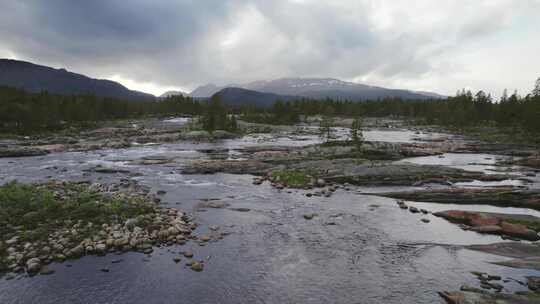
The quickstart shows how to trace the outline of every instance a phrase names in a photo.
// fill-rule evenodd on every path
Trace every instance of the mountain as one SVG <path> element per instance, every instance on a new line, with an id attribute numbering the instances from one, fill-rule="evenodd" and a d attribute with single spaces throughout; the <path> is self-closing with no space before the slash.
<path id="1" fill-rule="evenodd" d="M 210 97 L 221 90 L 227 87 L 234 87 L 234 85 L 224 86 L 218 86 L 214 84 L 208 84 L 206 85 L 200 86 L 198 87 L 190 93 L 190 96 L 196 98 L 206 98 Z"/>
<path id="2" fill-rule="evenodd" d="M 22 88 L 28 91 L 33 92 L 47 91 L 53 93 L 68 95 L 90 93 L 99 96 L 113 97 L 141 101 L 146 101 L 155 100 L 155 96 L 142 92 L 130 90 L 118 83 L 110 80 L 93 79 L 83 75 L 70 72 L 64 69 L 57 69 L 22 61 L 4 59 L 0 59 L 0 85 Z"/>
<path id="3" fill-rule="evenodd" d="M 417 92 L 406 90 L 390 89 L 351 82 L 347 82 L 331 78 L 281 78 L 274 80 L 268 80 L 256 81 L 241 85 L 233 85 L 236 87 L 259 92 L 276 94 L 280 95 L 305 97 L 317 99 L 321 99 L 329 97 L 335 99 L 362 100 L 375 99 L 389 97 L 400 97 L 406 99 L 421 99 L 442 98 L 438 94 L 426 92 Z M 228 86 L 218 86 L 210 84 L 198 88 L 192 92 L 192 97 L 208 97 Z"/>
<path id="4" fill-rule="evenodd" d="M 284 101 L 298 99 L 294 96 L 287 96 L 270 93 L 264 93 L 256 91 L 244 89 L 243 88 L 227 87 L 214 94 L 219 97 L 221 102 L 225 104 L 233 106 L 246 105 L 253 105 L 259 107 L 270 107 L 278 100 Z"/>
<path id="5" fill-rule="evenodd" d="M 188 96 L 188 93 L 187 93 L 180 91 L 167 91 L 159 96 L 159 98 L 165 98 L 175 96 Z"/>
<path id="6" fill-rule="evenodd" d="M 430 98 L 439 99 L 445 99 L 449 97 L 447 96 L 432 92 L 420 91 L 415 91 L 415 93 L 416 93 L 427 96 Z"/>

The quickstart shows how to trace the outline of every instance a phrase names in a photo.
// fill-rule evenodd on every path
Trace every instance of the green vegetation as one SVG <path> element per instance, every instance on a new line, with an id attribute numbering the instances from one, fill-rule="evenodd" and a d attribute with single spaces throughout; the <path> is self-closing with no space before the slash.
<path id="1" fill-rule="evenodd" d="M 513 224 L 518 224 L 523 225 L 529 228 L 530 229 L 537 231 L 535 232 L 540 232 L 540 221 L 518 220 L 520 219 L 505 219 L 506 222 Z"/>
<path id="2" fill-rule="evenodd" d="M 177 96 L 171 97 L 159 102 L 138 102 L 105 97 L 99 97 L 92 95 L 77 95 L 69 96 L 54 94 L 50 94 L 46 92 L 38 93 L 29 93 L 21 89 L 5 87 L 0 87 L 0 133 L 28 134 L 32 133 L 65 129 L 71 127 L 81 127 L 94 126 L 99 121 L 141 117 L 152 115 L 158 115 L 189 114 L 194 115 L 202 113 L 203 105 L 189 97 Z"/>
<path id="3" fill-rule="evenodd" d="M 223 130 L 231 132 L 238 132 L 238 127 L 237 122 L 234 114 L 229 115 L 229 111 L 227 107 L 222 104 L 218 96 L 214 95 L 206 105 L 205 110 L 203 114 L 200 119 L 200 121 L 204 130 L 212 134 L 216 130 Z"/>
<path id="4" fill-rule="evenodd" d="M 333 138 L 333 130 L 332 128 L 334 124 L 334 120 L 333 117 L 325 115 L 326 116 L 323 116 L 319 123 L 319 136 L 324 143 L 326 143 L 330 142 Z"/>
<path id="5" fill-rule="evenodd" d="M 302 110 L 293 103 L 277 100 L 270 109 L 263 109 L 250 106 L 243 106 L 237 109 L 241 116 L 242 120 L 249 122 L 270 124 L 277 125 L 288 125 L 295 124 L 300 122 L 300 112 Z"/>
<path id="6" fill-rule="evenodd" d="M 69 126 L 85 125 L 105 120 L 139 117 L 150 115 L 173 115 L 177 114 L 202 115 L 201 121 L 205 130 L 211 131 L 219 129 L 233 131 L 237 128 L 234 113 L 246 121 L 261 123 L 280 124 L 292 124 L 300 122 L 302 117 L 321 115 L 325 118 L 321 124 L 327 141 L 329 136 L 328 128 L 325 119 L 337 116 L 348 117 L 386 117 L 390 116 L 413 120 L 417 123 L 435 124 L 460 130 L 483 127 L 491 127 L 508 133 L 507 139 L 515 138 L 514 133 L 525 142 L 540 144 L 540 78 L 531 93 L 523 97 L 516 92 L 509 96 L 506 90 L 497 102 L 490 95 L 480 91 L 475 94 L 464 90 L 458 92 L 456 96 L 441 100 L 403 100 L 399 98 L 388 98 L 369 101 L 331 100 L 333 99 L 317 100 L 301 98 L 295 101 L 285 102 L 279 101 L 269 108 L 257 108 L 251 105 L 232 107 L 221 104 L 218 98 L 213 98 L 208 102 L 200 102 L 188 97 L 174 96 L 158 102 L 135 102 L 87 95 L 65 96 L 46 93 L 31 94 L 19 89 L 0 87 L 0 133 L 12 133 L 23 134 L 48 130 L 64 129 Z"/>
<path id="7" fill-rule="evenodd" d="M 97 229 L 101 229 L 102 224 L 112 224 L 123 223 L 130 218 L 138 218 L 139 225 L 143 226 L 147 222 L 145 215 L 153 213 L 155 209 L 151 203 L 139 198 L 124 196 L 109 196 L 92 189 L 88 185 L 67 183 L 60 184 L 52 183 L 41 185 L 25 185 L 15 182 L 11 182 L 0 186 L 0 231 L 1 241 L 5 242 L 17 233 L 24 241 L 44 241 L 49 237 L 51 232 L 61 229 L 69 229 L 75 224 L 79 225 L 77 237 L 81 240 L 94 234 Z M 0 244 L 0 261 L 6 254 L 5 249 Z"/>
<path id="8" fill-rule="evenodd" d="M 293 188 L 303 188 L 307 186 L 311 181 L 312 177 L 305 172 L 296 170 L 284 170 L 280 171 L 272 171 L 272 177 L 277 181 L 288 187 Z"/>
<path id="9" fill-rule="evenodd" d="M 350 129 L 350 136 L 353 143 L 359 152 L 360 151 L 361 151 L 362 144 L 364 140 L 364 138 L 362 132 L 362 121 L 360 117 L 356 117 L 353 121 L 353 122 Z"/>

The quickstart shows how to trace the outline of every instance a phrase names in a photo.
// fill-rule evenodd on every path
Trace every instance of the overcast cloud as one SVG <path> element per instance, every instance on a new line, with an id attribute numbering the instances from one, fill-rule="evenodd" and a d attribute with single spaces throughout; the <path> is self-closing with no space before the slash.
<path id="1" fill-rule="evenodd" d="M 396 88 L 420 89 L 453 95 L 458 88 L 485 89 L 498 96 L 505 87 L 527 93 L 540 73 L 540 0 L 391 0 L 331 0 L 327 1 L 305 0 L 262 0 L 256 1 L 226 0 L 101 0 L 83 1 L 61 0 L 0 0 L 0 57 L 14 58 L 57 67 L 62 67 L 94 77 L 114 79 L 130 87 L 158 94 L 169 88 L 193 89 L 198 85 L 210 82 L 221 84 L 292 76 L 311 77 L 331 77 Z"/>

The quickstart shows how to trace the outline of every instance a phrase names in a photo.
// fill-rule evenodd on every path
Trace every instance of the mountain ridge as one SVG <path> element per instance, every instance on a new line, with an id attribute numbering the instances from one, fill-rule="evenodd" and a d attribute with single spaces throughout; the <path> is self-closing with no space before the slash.
<path id="1" fill-rule="evenodd" d="M 141 101 L 147 101 L 156 100 L 154 95 L 129 89 L 119 83 L 109 80 L 92 78 L 84 75 L 68 71 L 63 68 L 58 69 L 29 62 L 9 59 L 0 59 L 0 85 L 15 87 L 24 89 L 31 92 L 37 92 L 46 91 L 52 93 L 67 95 L 84 94 L 95 94 L 96 96 L 120 98 Z"/>
<path id="2" fill-rule="evenodd" d="M 198 87 L 189 94 L 193 97 L 198 98 L 209 97 L 223 89 L 229 87 L 233 87 L 256 91 L 263 93 L 269 93 L 287 96 L 293 96 L 320 99 L 328 98 L 354 100 L 368 100 L 379 99 L 389 97 L 399 97 L 405 99 L 436 99 L 447 98 L 444 96 L 436 93 L 428 92 L 418 92 L 409 90 L 397 89 L 392 89 L 345 81 L 333 78 L 312 78 L 290 77 L 288 78 L 280 78 L 272 80 L 260 80 L 242 84 L 234 84 L 223 86 L 218 86 L 214 84 L 209 84 Z"/>

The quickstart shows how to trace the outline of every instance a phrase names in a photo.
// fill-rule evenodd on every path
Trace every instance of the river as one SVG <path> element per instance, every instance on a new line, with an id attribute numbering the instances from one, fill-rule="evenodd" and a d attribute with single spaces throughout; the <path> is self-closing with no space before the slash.
<path id="1" fill-rule="evenodd" d="M 198 223 L 197 234 L 207 233 L 211 225 L 218 225 L 222 231 L 230 233 L 221 240 L 213 240 L 204 247 L 190 241 L 186 245 L 156 248 L 150 258 L 140 253 L 110 254 L 103 257 L 87 256 L 77 260 L 49 265 L 56 272 L 50 276 L 20 277 L 10 280 L 0 279 L 0 303 L 316 303 L 444 303 L 436 291 L 458 289 L 461 284 L 478 285 L 478 280 L 469 272 L 479 271 L 523 281 L 526 275 L 540 275 L 538 271 L 511 268 L 494 265 L 489 262 L 507 260 L 502 257 L 461 249 L 459 245 L 500 242 L 501 238 L 462 230 L 457 226 L 435 216 L 413 214 L 397 207 L 395 200 L 377 196 L 377 187 L 351 187 L 350 191 L 339 190 L 331 197 L 306 197 L 303 190 L 277 190 L 266 183 L 260 186 L 252 185 L 253 176 L 224 174 L 200 175 L 183 175 L 181 169 L 184 162 L 194 159 L 215 157 L 242 158 L 239 148 L 257 145 L 283 145 L 300 146 L 318 142 L 318 137 L 284 134 L 278 137 L 261 134 L 213 143 L 196 143 L 180 142 L 171 144 L 143 145 L 126 149 L 60 153 L 28 158 L 0 158 L 0 184 L 15 179 L 24 182 L 42 181 L 48 179 L 89 180 L 107 183 L 130 177 L 155 191 L 165 190 L 162 203 L 167 206 L 180 208 L 192 214 Z M 406 159 L 399 162 L 448 165 L 474 171 L 500 169 L 495 163 L 505 157 L 494 155 L 450 154 L 443 157 L 426 157 Z M 363 135 L 369 140 L 407 142 L 438 136 L 430 133 L 417 134 L 408 130 L 372 130 Z M 181 263 L 175 264 L 172 259 L 184 250 L 194 251 L 195 258 L 207 260 L 204 272 L 194 272 Z M 528 214 L 540 216 L 540 212 L 527 209 L 469 205 L 459 209 Z M 236 208 L 249 208 L 249 213 L 229 209 L 199 208 L 201 200 L 218 200 Z M 128 170 L 135 174 L 101 174 L 84 171 L 97 165 Z M 457 206 L 408 201 L 409 205 L 436 211 L 453 209 Z M 174 157 L 174 164 L 141 165 L 139 159 Z M 524 286 L 512 281 L 504 284 L 506 292 L 526 290 Z M 305 213 L 317 213 L 313 221 L 302 218 Z M 465 187 L 484 186 L 475 183 L 461 185 Z M 428 218 L 430 223 L 423 223 L 420 218 Z M 509 184 L 518 185 L 519 181 L 510 180 Z M 107 266 L 111 272 L 99 271 Z M 221 153 L 206 153 L 210 149 Z M 340 135 L 348 130 L 337 130 Z M 510 168 L 519 173 L 521 168 Z"/>

